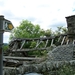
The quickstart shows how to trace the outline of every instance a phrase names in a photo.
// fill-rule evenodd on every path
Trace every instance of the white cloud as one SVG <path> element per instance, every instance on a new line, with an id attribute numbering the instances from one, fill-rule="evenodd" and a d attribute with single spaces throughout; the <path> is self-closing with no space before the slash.
<path id="1" fill-rule="evenodd" d="M 3 14 L 5 17 L 6 18 L 11 20 L 15 27 L 19 25 L 19 24 L 22 20 L 23 19 L 27 19 L 32 21 L 32 23 L 37 24 L 38 24 L 42 27 L 40 28 L 48 29 L 50 27 L 51 29 L 51 26 L 53 30 L 53 27 L 55 30 L 55 24 L 58 24 L 60 27 L 60 24 L 64 26 L 66 26 L 66 20 L 65 17 L 70 15 L 74 15 L 75 13 L 75 0 L 0 0 L 0 14 Z M 64 23 L 65 25 L 63 25 Z M 52 26 L 54 25 L 54 27 Z"/>

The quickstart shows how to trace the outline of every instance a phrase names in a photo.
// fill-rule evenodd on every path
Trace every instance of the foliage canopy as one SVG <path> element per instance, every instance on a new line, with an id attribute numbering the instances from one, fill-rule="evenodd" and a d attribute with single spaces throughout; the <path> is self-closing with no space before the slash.
<path id="1" fill-rule="evenodd" d="M 17 27 L 13 30 L 11 34 L 10 39 L 13 38 L 39 38 L 41 36 L 46 36 L 44 35 L 49 36 L 50 36 L 51 32 L 52 34 L 51 30 L 48 30 L 46 31 L 40 28 L 40 27 L 37 23 L 37 25 L 32 24 L 31 22 L 27 20 L 23 20 L 20 24 L 19 27 Z"/>

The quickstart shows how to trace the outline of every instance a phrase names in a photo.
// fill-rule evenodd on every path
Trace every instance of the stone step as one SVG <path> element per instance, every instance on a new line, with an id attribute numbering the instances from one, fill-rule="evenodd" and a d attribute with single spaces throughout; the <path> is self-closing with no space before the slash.
<path id="1" fill-rule="evenodd" d="M 3 56 L 3 59 L 10 59 L 22 61 L 28 61 L 37 60 L 41 60 L 41 58 L 35 57 L 19 57 L 7 56 Z"/>
<path id="2" fill-rule="evenodd" d="M 39 48 L 27 49 L 14 49 L 10 51 L 10 53 L 17 52 L 23 52 L 34 51 L 38 50 L 39 51 L 43 50 L 47 50 L 51 48 L 49 47 L 45 48 Z"/>
<path id="3" fill-rule="evenodd" d="M 3 64 L 4 66 L 17 67 L 23 64 L 23 62 L 22 61 L 14 60 L 7 59 L 3 59 Z"/>
<path id="4" fill-rule="evenodd" d="M 3 67 L 3 69 L 14 69 L 19 70 L 19 68 L 15 67 Z"/>

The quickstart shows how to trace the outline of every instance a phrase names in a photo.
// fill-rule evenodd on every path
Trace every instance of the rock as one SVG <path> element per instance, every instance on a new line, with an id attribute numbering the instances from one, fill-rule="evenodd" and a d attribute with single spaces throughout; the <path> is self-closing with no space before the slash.
<path id="1" fill-rule="evenodd" d="M 62 45 L 64 46 L 59 46 L 55 48 L 51 51 L 49 51 L 48 55 L 48 59 L 46 60 L 53 61 L 68 61 L 73 60 L 73 45 Z"/>

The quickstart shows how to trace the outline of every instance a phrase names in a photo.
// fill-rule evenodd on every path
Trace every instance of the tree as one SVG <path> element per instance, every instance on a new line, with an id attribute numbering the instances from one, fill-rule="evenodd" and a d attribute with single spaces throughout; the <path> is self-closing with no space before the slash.
<path id="1" fill-rule="evenodd" d="M 57 35 L 64 34 L 68 32 L 67 28 L 62 26 L 57 27 L 57 30 L 54 32 L 56 36 Z"/>
<path id="2" fill-rule="evenodd" d="M 16 27 L 12 32 L 10 38 L 10 39 L 15 38 L 37 38 L 44 34 L 45 33 L 41 33 L 41 29 L 39 25 L 33 25 L 30 21 L 26 20 L 23 20 L 20 24 L 20 26 Z"/>
<path id="3" fill-rule="evenodd" d="M 47 29 L 45 32 L 45 36 L 49 37 L 53 35 L 53 31 L 51 29 Z"/>

